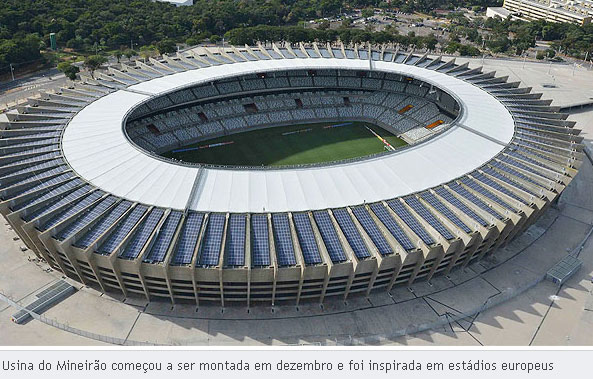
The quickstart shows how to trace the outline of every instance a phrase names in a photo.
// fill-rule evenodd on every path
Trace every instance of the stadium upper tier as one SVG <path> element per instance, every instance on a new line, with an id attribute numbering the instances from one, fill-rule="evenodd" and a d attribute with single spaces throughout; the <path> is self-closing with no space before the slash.
<path id="1" fill-rule="evenodd" d="M 579 131 L 548 101 L 504 77 L 446 60 L 384 47 L 274 44 L 254 47 L 194 48 L 173 56 L 119 65 L 54 93 L 47 93 L 10 113 L 0 132 L 0 210 L 30 248 L 60 271 L 85 283 L 153 297 L 226 301 L 263 301 L 296 300 L 371 291 L 430 277 L 482 258 L 529 226 L 558 196 L 575 175 L 583 157 Z M 372 122 L 411 142 L 409 147 L 373 156 L 328 164 L 279 168 L 221 167 L 172 161 L 157 154 L 205 139 L 259 128 L 327 120 L 351 120 Z"/>

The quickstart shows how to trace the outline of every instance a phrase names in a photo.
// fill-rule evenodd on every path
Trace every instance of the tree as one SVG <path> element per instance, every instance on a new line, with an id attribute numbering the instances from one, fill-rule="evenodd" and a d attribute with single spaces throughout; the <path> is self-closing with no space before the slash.
<path id="1" fill-rule="evenodd" d="M 435 49 L 438 42 L 436 36 L 432 33 L 425 38 L 425 43 L 428 50 L 433 50 Z"/>
<path id="2" fill-rule="evenodd" d="M 65 74 L 69 79 L 74 80 L 76 79 L 76 75 L 80 70 L 78 67 L 73 65 L 69 62 L 62 62 L 57 65 L 57 69 Z"/>
<path id="3" fill-rule="evenodd" d="M 94 78 L 94 73 L 97 69 L 101 67 L 101 65 L 107 62 L 106 58 L 100 55 L 91 55 L 85 60 L 84 65 L 90 72 L 92 77 Z"/>
<path id="4" fill-rule="evenodd" d="M 123 55 L 124 55 L 122 51 L 121 50 L 117 50 L 114 54 L 114 55 L 116 58 L 118 63 L 120 63 L 120 60 Z"/>
<path id="5" fill-rule="evenodd" d="M 156 48 L 161 55 L 174 53 L 176 50 L 176 46 L 175 42 L 169 39 L 165 39 L 160 41 L 156 43 Z"/>
<path id="6" fill-rule="evenodd" d="M 318 27 L 319 30 L 326 30 L 330 29 L 331 24 L 330 23 L 328 20 L 321 20 L 323 21 L 319 22 Z"/>
<path id="7" fill-rule="evenodd" d="M 364 18 L 368 18 L 374 16 L 374 9 L 369 7 L 370 8 L 366 8 L 361 11 L 361 16 Z"/>
<path id="8" fill-rule="evenodd" d="M 129 61 L 132 57 L 137 54 L 134 50 L 130 49 L 126 49 L 123 53 Z"/>
<path id="9" fill-rule="evenodd" d="M 158 51 L 152 46 L 145 46 L 140 49 L 140 55 L 144 60 L 145 61 L 149 58 L 154 57 L 158 55 Z"/>

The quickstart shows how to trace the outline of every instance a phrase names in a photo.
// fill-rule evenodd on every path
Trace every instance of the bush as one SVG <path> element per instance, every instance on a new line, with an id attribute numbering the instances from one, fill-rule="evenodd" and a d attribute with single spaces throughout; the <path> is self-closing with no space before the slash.
<path id="1" fill-rule="evenodd" d="M 76 79 L 76 74 L 80 71 L 78 67 L 77 66 L 73 66 L 70 62 L 62 62 L 57 65 L 57 69 L 65 74 L 69 79 L 74 80 Z"/>
<path id="2" fill-rule="evenodd" d="M 94 71 L 98 69 L 101 65 L 107 62 L 106 58 L 100 55 L 92 55 L 88 57 L 87 58 L 84 63 L 84 66 L 88 68 L 91 73 L 91 76 L 95 77 L 94 76 Z"/>

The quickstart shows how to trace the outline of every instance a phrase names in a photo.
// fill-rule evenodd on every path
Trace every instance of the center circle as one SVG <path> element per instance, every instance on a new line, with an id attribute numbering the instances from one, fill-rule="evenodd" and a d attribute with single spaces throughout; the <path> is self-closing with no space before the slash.
<path id="1" fill-rule="evenodd" d="M 195 164 L 220 167 L 290 167 L 339 163 L 387 154 L 421 142 L 446 130 L 460 114 L 460 105 L 453 96 L 432 84 L 407 75 L 367 69 L 293 69 L 236 75 L 220 80 L 214 80 L 153 97 L 135 107 L 128 115 L 124 128 L 128 139 L 147 153 L 181 164 Z"/>

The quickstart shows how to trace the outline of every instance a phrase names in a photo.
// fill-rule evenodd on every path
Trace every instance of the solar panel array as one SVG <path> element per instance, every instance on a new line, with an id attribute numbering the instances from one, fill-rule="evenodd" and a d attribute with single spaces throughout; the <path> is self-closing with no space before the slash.
<path id="1" fill-rule="evenodd" d="M 333 210 L 332 212 L 339 226 L 359 261 L 365 259 L 371 256 L 369 251 L 357 228 L 346 209 L 342 208 Z"/>
<path id="2" fill-rule="evenodd" d="M 491 179 L 480 173 L 473 173 L 472 176 L 479 181 L 493 188 L 522 203 L 527 204 L 527 202 L 506 188 Z"/>
<path id="3" fill-rule="evenodd" d="M 443 236 L 445 239 L 450 240 L 455 239 L 455 236 L 423 205 L 420 202 L 416 197 L 410 196 L 405 199 L 406 203 L 418 214 Z"/>
<path id="4" fill-rule="evenodd" d="M 426 201 L 434 208 L 440 213 L 447 218 L 457 226 L 467 233 L 471 233 L 472 232 L 470 228 L 456 215 L 448 208 L 435 196 L 429 192 L 423 192 L 420 196 Z"/>
<path id="5" fill-rule="evenodd" d="M 470 188 L 479 193 L 483 195 L 506 208 L 514 211 L 515 208 L 499 197 L 495 195 L 484 187 L 480 185 L 475 181 L 469 178 L 462 178 L 462 182 Z"/>
<path id="6" fill-rule="evenodd" d="M 86 208 L 96 201 L 101 198 L 104 193 L 101 191 L 96 191 L 76 202 L 76 204 L 57 215 L 51 218 L 42 225 L 39 229 L 44 231 L 51 228 Z M 65 199 L 71 196 L 74 200 L 88 191 L 88 188 L 82 188 L 76 191 L 75 191 L 65 198 L 63 199 L 66 201 L 72 201 Z"/>
<path id="7" fill-rule="evenodd" d="M 523 191 L 532 195 L 536 194 L 531 190 L 520 184 L 515 180 L 508 177 L 499 173 L 499 172 L 491 168 L 487 167 L 483 168 L 483 170 L 486 173 L 491 176 Z M 522 202 L 523 202 L 527 204 L 523 199 Z M 505 171 L 504 168 L 503 171 Z"/>
<path id="8" fill-rule="evenodd" d="M 272 214 L 272 222 L 275 246 L 278 264 L 280 266 L 290 266 L 296 265 L 296 261 L 290 228 L 287 214 Z"/>
<path id="9" fill-rule="evenodd" d="M 481 200 L 472 194 L 460 185 L 457 183 L 450 183 L 449 186 L 455 192 L 469 200 L 473 203 L 493 216 L 498 219 L 504 219 L 501 215 Z"/>
<path id="10" fill-rule="evenodd" d="M 27 164 L 37 162 L 41 162 L 50 159 L 56 158 L 60 156 L 61 152 L 57 151 L 46 154 L 36 156 L 13 162 L 13 166 L 15 166 Z"/>
<path id="11" fill-rule="evenodd" d="M 54 177 L 48 180 L 39 183 L 34 186 L 13 195 L 14 196 L 21 196 L 33 193 L 40 190 L 49 188 L 58 184 L 68 179 L 73 177 L 73 173 L 69 172 Z"/>
<path id="12" fill-rule="evenodd" d="M 167 217 L 160 230 L 159 230 L 154 243 L 150 250 L 150 252 L 145 255 L 144 262 L 162 262 L 164 259 L 172 241 L 183 214 L 178 211 L 172 211 Z"/>
<path id="13" fill-rule="evenodd" d="M 322 262 L 318 247 L 308 214 L 304 213 L 293 213 L 293 219 L 299 242 L 305 263 L 305 264 L 310 265 L 318 264 Z"/>
<path id="14" fill-rule="evenodd" d="M 91 186 L 86 185 L 76 190 L 61 198 L 57 197 L 48 202 L 42 206 L 32 211 L 27 213 L 22 219 L 27 222 L 39 217 L 46 215 L 58 209 L 63 206 L 71 203 L 86 193 L 91 189 Z"/>
<path id="15" fill-rule="evenodd" d="M 430 245 L 435 243 L 434 239 L 425 230 L 411 213 L 406 209 L 404 205 L 399 202 L 399 200 L 392 200 L 387 203 L 403 221 L 411 228 L 414 233 L 420 237 L 425 244 Z"/>
<path id="16" fill-rule="evenodd" d="M 137 205 L 126 217 L 111 233 L 107 239 L 98 250 L 98 253 L 105 255 L 111 254 L 115 249 L 128 236 L 130 232 L 139 221 L 148 209 L 148 207 L 144 205 Z"/>
<path id="17" fill-rule="evenodd" d="M 209 216 L 206 229 L 201 246 L 200 256 L 198 260 L 197 264 L 201 266 L 214 266 L 218 264 L 219 260 L 222 241 L 223 237 L 226 218 L 225 214 L 215 213 L 211 213 Z"/>
<path id="18" fill-rule="evenodd" d="M 343 262 L 347 260 L 346 256 L 332 221 L 327 211 L 317 211 L 312 213 L 322 238 L 329 255 L 333 263 Z"/>
<path id="19" fill-rule="evenodd" d="M 89 247 L 91 243 L 95 242 L 98 238 L 122 216 L 131 206 L 132 202 L 125 200 L 121 202 L 112 210 L 92 227 L 81 239 L 76 242 L 75 246 L 85 249 Z"/>
<path id="20" fill-rule="evenodd" d="M 86 226 L 96 219 L 101 215 L 111 206 L 116 202 L 116 197 L 110 196 L 101 201 L 91 209 L 82 215 L 73 222 L 67 226 L 56 235 L 57 240 L 63 240 L 75 234 L 81 230 Z"/>
<path id="21" fill-rule="evenodd" d="M 519 178 L 538 186 L 542 186 L 540 184 L 528 176 L 510 167 L 506 164 L 497 161 L 495 162 L 491 162 L 491 165 L 496 168 L 506 172 Z"/>
<path id="22" fill-rule="evenodd" d="M 537 194 L 530 189 L 519 183 L 516 178 L 510 178 L 507 176 L 508 174 L 512 174 L 510 169 L 505 171 L 509 167 L 501 168 L 507 175 L 503 175 L 499 172 L 489 167 L 483 167 L 484 172 L 491 176 L 521 190 L 522 191 L 527 193 L 531 195 L 538 196 Z M 532 181 L 531 181 L 533 185 L 540 186 Z"/>
<path id="23" fill-rule="evenodd" d="M 371 239 L 381 255 L 385 256 L 393 253 L 392 249 L 366 209 L 367 208 L 361 207 L 355 207 L 351 208 L 355 216 L 367 234 Z"/>
<path id="24" fill-rule="evenodd" d="M 59 159 L 56 159 L 45 162 L 14 171 L 1 177 L 0 180 L 0 185 L 4 186 L 7 181 L 11 178 L 17 178 L 17 176 L 36 172 L 59 165 L 63 163 L 63 161 Z"/>
<path id="25" fill-rule="evenodd" d="M 400 227 L 388 212 L 386 208 L 381 204 L 376 203 L 370 205 L 371 209 L 379 219 L 396 239 L 404 249 L 408 251 L 416 249 L 416 248 L 409 239 L 406 234 L 402 231 Z"/>
<path id="26" fill-rule="evenodd" d="M 145 219 L 136 231 L 133 238 L 120 255 L 121 258 L 128 259 L 136 259 L 147 242 L 164 214 L 164 210 L 160 208 L 153 208 Z"/>
<path id="27" fill-rule="evenodd" d="M 9 184 L 5 186 L 0 186 L 1 189 L 8 188 L 15 186 L 23 186 L 27 184 L 32 184 L 42 182 L 43 180 L 65 171 L 65 166 L 61 166 L 47 171 L 43 171 L 15 182 Z M 12 191 L 14 192 L 14 188 Z"/>
<path id="28" fill-rule="evenodd" d="M 269 234 L 268 228 L 267 215 L 263 214 L 253 214 L 251 217 L 251 254 L 253 266 L 269 266 L 271 263 L 270 257 Z"/>
<path id="29" fill-rule="evenodd" d="M 511 157 L 509 156 L 501 157 L 501 161 L 509 164 L 513 166 L 527 171 L 537 176 L 546 178 L 547 179 L 554 179 L 553 177 L 554 175 L 540 171 L 535 170 L 519 160 L 524 157 L 516 153 L 510 152 L 507 153 L 513 156 Z"/>
<path id="30" fill-rule="evenodd" d="M 175 253 L 172 260 L 172 264 L 177 265 L 185 265 L 190 264 L 195 250 L 204 217 L 203 213 L 190 212 L 186 217 L 180 237 L 178 241 Z"/>
<path id="31" fill-rule="evenodd" d="M 229 218 L 227 237 L 225 245 L 225 258 L 227 266 L 245 266 L 245 244 L 246 222 L 246 215 L 242 214 L 232 214 Z"/>
<path id="32" fill-rule="evenodd" d="M 532 158 L 528 154 L 536 155 L 539 158 L 546 160 L 546 157 L 536 153 L 534 151 L 528 150 L 527 151 L 523 148 L 516 146 L 517 151 L 512 151 L 508 150 L 505 152 L 519 160 L 522 160 L 534 165 L 546 168 L 550 170 L 555 171 L 549 164 L 543 163 Z M 535 174 L 539 172 L 535 170 L 531 169 Z M 541 173 L 538 175 L 542 175 Z"/>
<path id="33" fill-rule="evenodd" d="M 12 211 L 16 211 L 31 206 L 40 204 L 45 201 L 54 197 L 58 196 L 71 190 L 83 182 L 79 179 L 74 179 L 56 187 L 51 190 L 46 192 L 42 195 L 34 197 L 21 203 L 11 206 Z"/>

